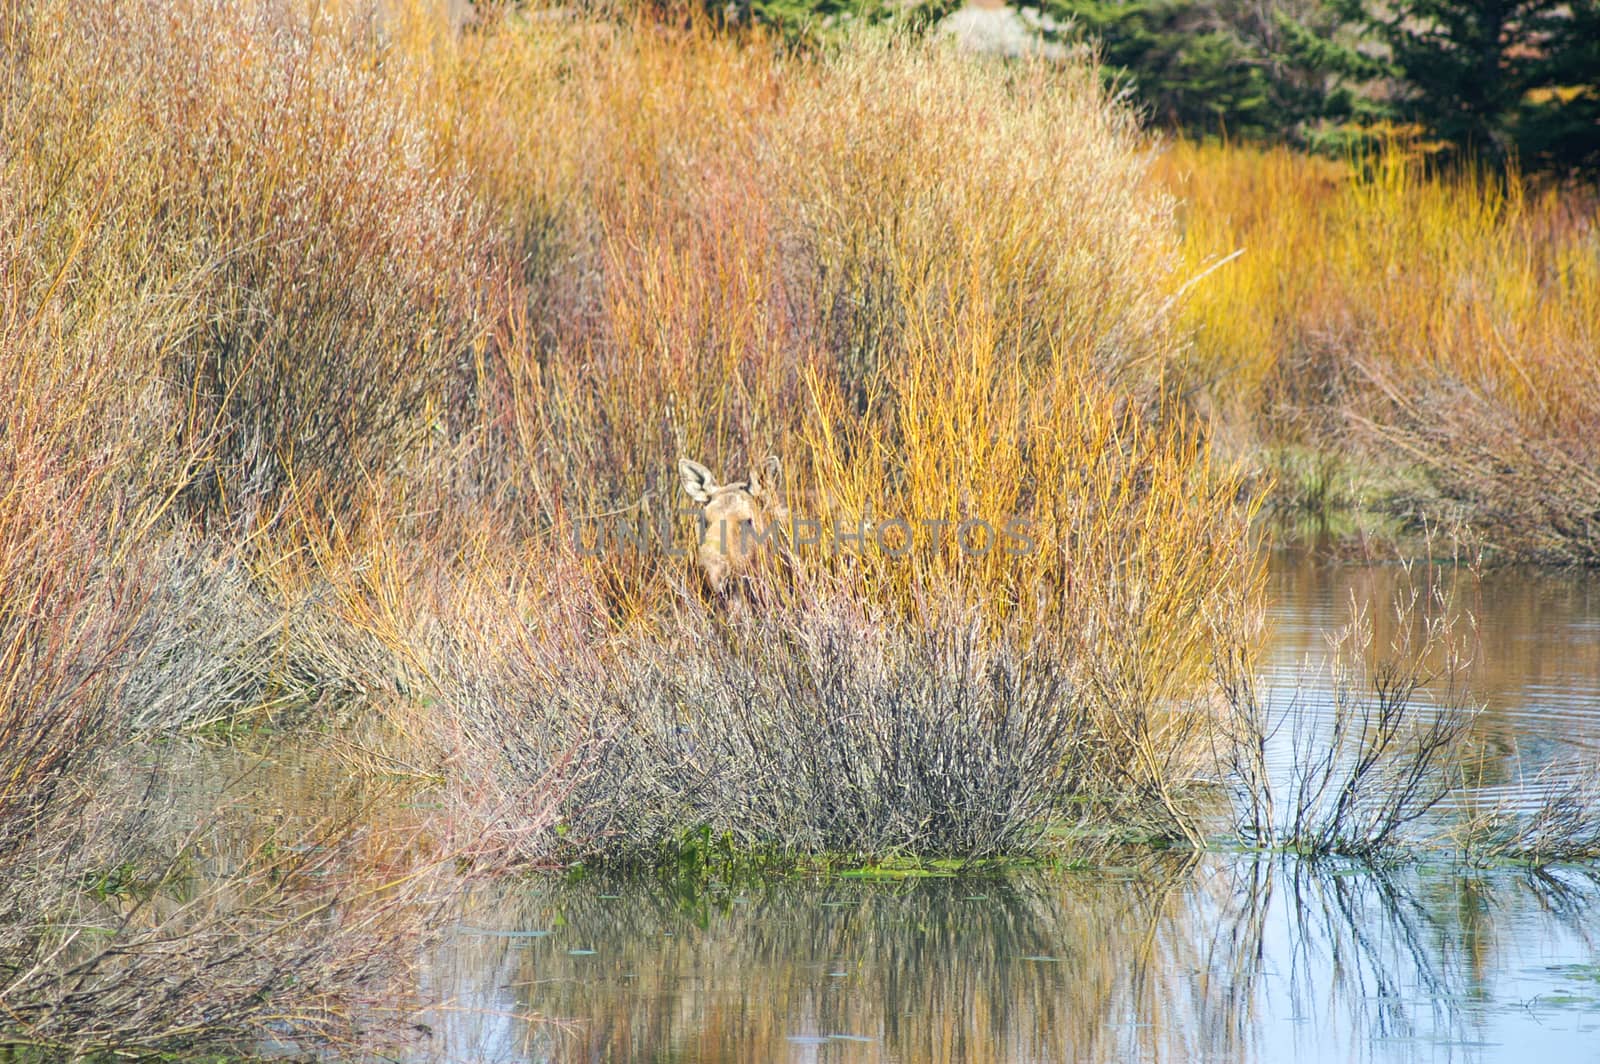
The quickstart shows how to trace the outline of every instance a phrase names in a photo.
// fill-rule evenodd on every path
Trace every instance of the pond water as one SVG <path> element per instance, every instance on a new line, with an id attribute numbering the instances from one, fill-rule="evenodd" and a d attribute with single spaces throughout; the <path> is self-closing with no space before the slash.
<path id="1" fill-rule="evenodd" d="M 747 1061 L 1411 1061 L 1600 1061 L 1600 868 L 1475 871 L 1417 863 L 1389 871 L 1212 853 L 1089 872 L 896 881 L 784 880 L 753 887 L 686 890 L 638 882 L 513 883 L 479 895 L 426 967 L 427 990 L 450 1004 L 431 1013 L 425 1056 L 444 1060 Z M 1474 622 L 1472 685 L 1488 789 L 1523 796 L 1600 756 L 1600 583 L 1589 577 L 1507 571 L 1455 578 L 1454 596 Z M 1328 656 L 1327 634 L 1349 620 L 1351 600 L 1370 604 L 1380 644 L 1393 634 L 1387 607 L 1407 579 L 1399 568 L 1332 568 L 1291 556 L 1273 564 L 1268 697 L 1310 716 L 1327 710 L 1314 667 Z"/>
<path id="2" fill-rule="evenodd" d="M 1285 708 L 1293 700 L 1296 716 L 1313 721 L 1329 713 L 1328 666 L 1331 638 L 1361 608 L 1370 615 L 1374 638 L 1366 661 L 1382 660 L 1400 630 L 1393 605 L 1436 582 L 1457 619 L 1454 627 L 1465 663 L 1462 701 L 1474 715 L 1472 727 L 1482 781 L 1474 794 L 1512 805 L 1526 805 L 1600 761 L 1600 580 L 1590 574 L 1510 569 L 1475 572 L 1444 567 L 1430 572 L 1421 567 L 1327 565 L 1302 552 L 1275 555 L 1270 573 L 1268 622 L 1269 648 L 1263 668 L 1271 700 Z M 1276 743 L 1279 769 L 1290 755 L 1287 728 Z"/>
<path id="3" fill-rule="evenodd" d="M 1391 875 L 1224 856 L 1089 873 L 882 882 L 785 880 L 756 888 L 683 894 L 635 883 L 504 890 L 485 898 L 454 934 L 430 976 L 462 1007 L 435 1016 L 431 1049 L 443 1060 L 867 1061 L 1390 1060 L 1585 1060 L 1600 1057 L 1600 960 L 1596 878 L 1570 869 L 1541 879 L 1505 871 L 1466 876 L 1416 866 Z M 532 1025 L 514 1017 L 531 1009 L 559 1022 Z"/>

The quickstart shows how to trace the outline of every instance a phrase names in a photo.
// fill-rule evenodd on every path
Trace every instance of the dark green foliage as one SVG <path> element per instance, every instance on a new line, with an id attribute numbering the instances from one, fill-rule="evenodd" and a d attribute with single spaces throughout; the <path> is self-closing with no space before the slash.
<path id="1" fill-rule="evenodd" d="M 1524 72 L 1531 89 L 1529 97 L 1519 101 L 1517 120 L 1517 143 L 1525 166 L 1600 170 L 1600 0 L 1577 0 L 1534 21 L 1533 31 L 1546 42 L 1538 55 L 1526 61 Z"/>
<path id="2" fill-rule="evenodd" d="M 1367 0 L 1340 0 L 1344 15 L 1361 21 L 1373 39 L 1388 49 L 1398 81 L 1390 100 L 1395 117 L 1418 124 L 1451 147 L 1453 153 L 1496 163 L 1516 158 L 1533 168 L 1594 168 L 1600 165 L 1600 0 L 1388 0 L 1380 5 Z"/>
<path id="3" fill-rule="evenodd" d="M 1337 39 L 1338 21 L 1328 10 L 1313 5 L 1302 10 L 1214 0 L 1040 0 L 1041 11 L 1071 28 L 1064 32 L 1098 41 L 1109 74 L 1122 82 L 1159 124 L 1198 133 L 1223 133 L 1244 138 L 1307 141 L 1323 121 L 1344 119 L 1355 113 L 1355 97 L 1339 83 L 1344 71 L 1362 69 L 1362 57 Z"/>
<path id="4" fill-rule="evenodd" d="M 891 0 L 726 0 L 703 0 L 706 11 L 717 21 L 727 24 L 760 24 L 775 29 L 791 42 L 814 43 L 824 38 L 828 32 L 846 25 L 893 23 L 905 26 L 914 32 L 926 30 L 960 7 L 964 0 L 917 0 L 908 4 Z"/>

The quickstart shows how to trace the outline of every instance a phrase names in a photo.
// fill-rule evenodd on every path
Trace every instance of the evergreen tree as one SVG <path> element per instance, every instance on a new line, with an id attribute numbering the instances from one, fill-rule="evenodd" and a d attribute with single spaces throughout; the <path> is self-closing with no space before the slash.
<path id="1" fill-rule="evenodd" d="M 832 31 L 854 24 L 871 23 L 898 23 L 913 32 L 925 32 L 963 4 L 964 0 L 702 0 L 704 8 L 715 20 L 732 25 L 759 23 L 775 29 L 792 42 L 806 44 L 818 43 Z"/>
<path id="2" fill-rule="evenodd" d="M 1346 15 L 1363 20 L 1374 38 L 1388 48 L 1397 80 L 1392 102 L 1396 117 L 1417 123 L 1461 153 L 1494 163 L 1516 156 L 1532 166 L 1593 167 L 1600 164 L 1600 0 L 1382 0 L 1339 0 Z"/>
<path id="3" fill-rule="evenodd" d="M 1531 20 L 1530 33 L 1535 49 L 1524 68 L 1527 89 L 1516 115 L 1516 140 L 1523 164 L 1530 167 L 1600 171 L 1600 0 L 1576 0 Z"/>
<path id="4" fill-rule="evenodd" d="M 1035 0 L 1043 13 L 1072 26 L 1077 35 L 1097 41 L 1109 74 L 1124 84 L 1160 124 L 1200 133 L 1222 133 L 1252 139 L 1312 140 L 1323 123 L 1349 118 L 1361 112 L 1361 101 L 1345 85 L 1352 76 L 1372 77 L 1375 65 L 1342 40 L 1338 12 L 1315 2 L 1298 5 L 1253 3 L 1248 0 Z"/>

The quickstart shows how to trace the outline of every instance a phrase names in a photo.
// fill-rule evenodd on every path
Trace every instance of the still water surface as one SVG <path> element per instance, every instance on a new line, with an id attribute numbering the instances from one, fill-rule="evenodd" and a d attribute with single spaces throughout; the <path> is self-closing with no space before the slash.
<path id="1" fill-rule="evenodd" d="M 1476 573 L 1466 570 L 1326 565 L 1303 553 L 1276 556 L 1270 573 L 1268 626 L 1270 649 L 1263 667 L 1273 700 L 1282 707 L 1294 701 L 1297 715 L 1314 718 L 1328 712 L 1328 665 L 1331 638 L 1361 609 L 1370 617 L 1373 636 L 1367 662 L 1382 660 L 1400 632 L 1393 605 L 1436 582 L 1444 592 L 1465 664 L 1463 702 L 1475 714 L 1473 726 L 1486 783 L 1476 793 L 1512 804 L 1526 803 L 1600 761 L 1600 579 L 1588 574 L 1509 569 Z M 1280 742 L 1280 757 L 1288 756 L 1286 736 Z"/>
<path id="2" fill-rule="evenodd" d="M 1600 894 L 1592 877 L 1568 870 L 1541 880 L 1506 871 L 1467 877 L 1416 867 L 1388 876 L 1221 857 L 1087 874 L 880 883 L 784 881 L 759 888 L 682 897 L 640 885 L 504 892 L 462 925 L 430 976 L 466 1007 L 437 1017 L 433 1049 L 446 1059 L 675 1061 L 1600 1060 L 1600 970 L 1595 921 Z M 566 1024 L 530 1026 L 512 1016 L 531 1007 Z"/>
<path id="3" fill-rule="evenodd" d="M 1152 858 L 1119 870 L 886 883 L 786 880 L 756 887 L 680 893 L 661 885 L 517 883 L 479 896 L 426 968 L 427 990 L 452 1003 L 431 1015 L 430 1055 L 446 1060 L 747 1061 L 1600 1061 L 1600 869 L 1564 868 L 1538 876 L 1511 869 L 1465 873 L 1424 863 L 1387 872 L 1215 853 L 1197 858 Z M 1600 755 L 1600 583 L 1585 577 L 1507 571 L 1461 579 L 1455 598 L 1474 618 L 1472 692 L 1485 708 L 1475 726 L 1494 765 L 1490 786 L 1519 795 Z M 1397 568 L 1329 568 L 1300 557 L 1273 565 L 1269 697 L 1314 715 L 1326 707 L 1314 670 L 1328 655 L 1327 633 L 1348 621 L 1351 601 L 1371 607 L 1380 644 L 1387 639 L 1388 604 L 1406 579 Z"/>

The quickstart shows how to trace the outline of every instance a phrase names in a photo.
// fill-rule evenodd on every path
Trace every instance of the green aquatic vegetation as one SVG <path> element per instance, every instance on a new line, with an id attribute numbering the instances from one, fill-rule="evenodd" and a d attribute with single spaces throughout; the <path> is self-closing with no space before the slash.
<path id="1" fill-rule="evenodd" d="M 199 873 L 199 861 L 193 850 L 187 848 L 155 868 L 145 861 L 125 860 L 106 868 L 84 872 L 81 878 L 82 888 L 85 893 L 98 900 L 127 899 L 149 900 L 163 891 L 181 898 L 186 895 L 185 884 L 193 882 Z"/>

